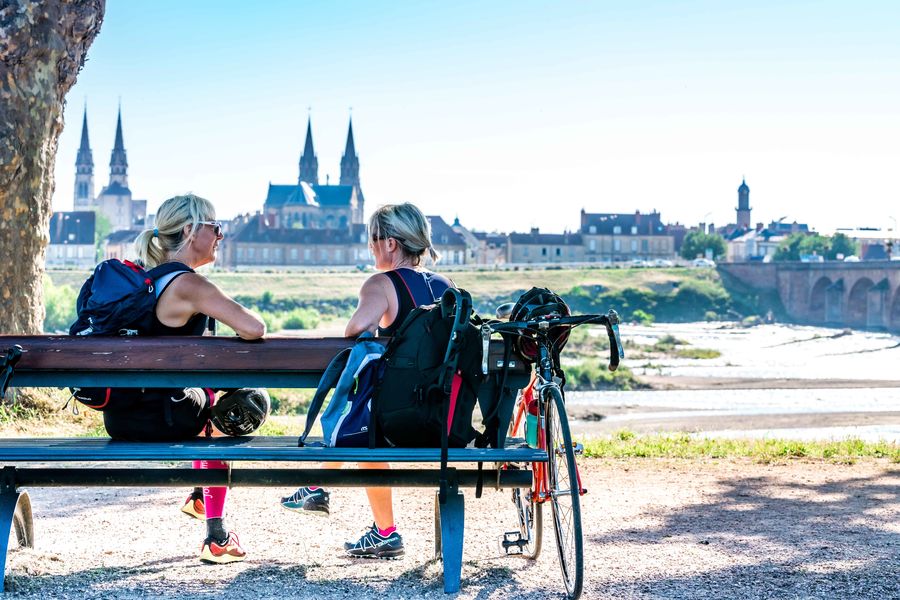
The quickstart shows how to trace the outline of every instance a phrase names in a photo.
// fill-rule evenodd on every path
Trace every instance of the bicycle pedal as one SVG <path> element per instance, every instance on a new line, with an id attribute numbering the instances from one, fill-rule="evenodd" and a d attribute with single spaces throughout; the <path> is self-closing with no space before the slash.
<path id="1" fill-rule="evenodd" d="M 515 556 L 523 554 L 527 543 L 521 536 L 521 532 L 516 531 L 505 532 L 500 539 L 500 548 L 503 554 L 510 556 Z"/>
<path id="2" fill-rule="evenodd" d="M 584 449 L 584 448 L 583 444 L 579 443 L 573 443 L 574 454 L 577 455 L 583 455 Z"/>

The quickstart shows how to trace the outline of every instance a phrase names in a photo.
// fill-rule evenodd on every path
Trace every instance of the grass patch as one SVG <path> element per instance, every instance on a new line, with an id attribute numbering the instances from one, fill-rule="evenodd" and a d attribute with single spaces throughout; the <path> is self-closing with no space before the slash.
<path id="1" fill-rule="evenodd" d="M 715 349 L 701 348 L 677 348 L 671 355 L 677 358 L 696 359 L 712 359 L 721 357 L 721 352 Z"/>
<path id="2" fill-rule="evenodd" d="M 886 458 L 895 463 L 900 463 L 900 444 L 885 441 L 869 442 L 854 438 L 836 441 L 803 441 L 779 439 L 722 439 L 696 438 L 687 433 L 638 435 L 628 430 L 622 430 L 607 438 L 588 439 L 584 444 L 584 455 L 593 458 L 675 458 L 692 459 L 715 458 L 747 458 L 763 463 L 767 463 L 795 459 L 820 459 L 849 464 L 864 458 Z"/>
<path id="3" fill-rule="evenodd" d="M 566 382 L 566 389 L 573 391 L 618 390 L 631 390 L 647 388 L 645 384 L 641 383 L 629 368 L 621 365 L 616 371 L 610 373 L 605 362 L 601 364 L 595 361 L 585 361 L 565 366 Z"/>

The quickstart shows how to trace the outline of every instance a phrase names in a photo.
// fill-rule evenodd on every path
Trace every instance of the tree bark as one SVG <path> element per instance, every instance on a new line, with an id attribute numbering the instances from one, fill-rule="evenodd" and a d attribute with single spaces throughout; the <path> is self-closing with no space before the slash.
<path id="1" fill-rule="evenodd" d="M 65 95 L 72 86 L 85 61 L 87 51 L 100 29 L 105 9 L 105 0 L 0 0 L 0 333 L 11 334 L 41 333 L 44 314 L 42 284 L 54 185 L 54 169 L 58 139 L 63 127 L 63 110 Z"/>

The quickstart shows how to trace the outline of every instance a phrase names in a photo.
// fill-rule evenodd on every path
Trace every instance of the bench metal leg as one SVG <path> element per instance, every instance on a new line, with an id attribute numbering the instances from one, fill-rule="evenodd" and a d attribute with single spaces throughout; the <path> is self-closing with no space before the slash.
<path id="1" fill-rule="evenodd" d="M 441 505 L 437 493 L 435 495 L 435 555 L 443 560 L 444 592 L 449 593 L 459 592 L 461 576 L 464 532 L 464 496 L 456 487 L 450 487 L 445 504 Z"/>
<path id="2" fill-rule="evenodd" d="M 19 545 L 25 547 L 32 547 L 34 542 L 31 503 L 27 492 L 6 488 L 0 495 L 0 575 L 5 575 L 5 566 L 9 540 L 12 529 L 14 527 Z M 0 585 L 0 593 L 2 593 L 2 585 Z"/>

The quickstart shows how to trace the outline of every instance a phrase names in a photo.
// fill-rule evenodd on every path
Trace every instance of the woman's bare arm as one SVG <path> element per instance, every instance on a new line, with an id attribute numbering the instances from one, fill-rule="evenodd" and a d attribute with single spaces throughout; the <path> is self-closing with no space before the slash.
<path id="1" fill-rule="evenodd" d="M 366 331 L 375 333 L 380 322 L 389 309 L 388 298 L 386 288 L 391 286 L 389 278 L 382 274 L 376 274 L 366 280 L 360 289 L 358 307 L 345 328 L 345 337 L 355 337 Z"/>
<path id="2" fill-rule="evenodd" d="M 202 313 L 230 327 L 243 339 L 258 339 L 266 334 L 266 326 L 260 316 L 244 307 L 230 298 L 213 283 L 201 275 L 190 273 L 175 278 L 157 304 L 157 316 L 162 323 L 171 326 L 181 326 L 194 314 Z"/>

